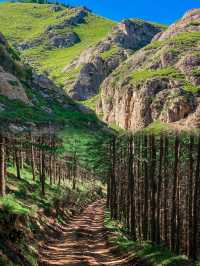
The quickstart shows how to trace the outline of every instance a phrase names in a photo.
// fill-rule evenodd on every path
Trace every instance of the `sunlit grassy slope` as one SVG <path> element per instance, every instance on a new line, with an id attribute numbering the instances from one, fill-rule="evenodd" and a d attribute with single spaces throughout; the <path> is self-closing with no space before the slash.
<path id="1" fill-rule="evenodd" d="M 41 71 L 45 70 L 60 83 L 64 82 L 65 73 L 63 73 L 63 68 L 76 58 L 85 50 L 89 47 L 97 43 L 106 36 L 115 24 L 113 21 L 100 17 L 89 12 L 85 19 L 85 22 L 71 27 L 71 30 L 77 33 L 81 41 L 77 44 L 69 48 L 62 48 L 50 50 L 45 49 L 43 42 L 41 45 L 23 52 L 24 57 L 28 58 L 28 61 Z M 20 43 L 29 40 L 33 39 L 41 35 L 50 24 L 57 24 L 69 16 L 73 15 L 74 9 L 66 9 L 63 11 L 53 12 L 49 10 L 50 5 L 29 4 L 15 3 L 4 3 L 0 5 L 0 30 L 12 44 Z M 64 17 L 58 18 L 64 12 L 66 14 Z"/>

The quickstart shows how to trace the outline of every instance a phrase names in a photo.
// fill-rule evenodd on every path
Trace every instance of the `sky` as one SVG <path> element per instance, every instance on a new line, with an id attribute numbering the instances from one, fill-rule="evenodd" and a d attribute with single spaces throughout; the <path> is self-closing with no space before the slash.
<path id="1" fill-rule="evenodd" d="M 109 18 L 113 20 L 119 21 L 125 18 L 139 18 L 151 21 L 160 22 L 160 23 L 169 24 L 175 21 L 181 17 L 188 9 L 195 8 L 200 8 L 200 0 L 62 0 L 62 1 L 71 5 L 83 5 L 91 9 L 95 13 L 102 16 Z"/>

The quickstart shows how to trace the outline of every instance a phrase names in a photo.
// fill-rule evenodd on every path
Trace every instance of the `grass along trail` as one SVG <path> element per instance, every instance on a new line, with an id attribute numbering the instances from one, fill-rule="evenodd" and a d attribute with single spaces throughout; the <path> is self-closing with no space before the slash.
<path id="1" fill-rule="evenodd" d="M 44 245 L 41 251 L 41 259 L 40 266 L 48 266 L 52 265 L 57 266 L 99 266 L 108 265 L 119 266 L 144 265 L 137 262 L 129 262 L 129 258 L 127 255 L 121 256 L 115 247 L 112 246 L 106 241 L 108 232 L 104 227 L 104 210 L 102 201 L 97 201 L 86 208 L 84 212 L 79 215 L 74 216 L 70 223 L 62 227 L 63 234 L 62 238 L 57 239 L 56 234 L 53 239 L 49 239 L 48 243 Z"/>

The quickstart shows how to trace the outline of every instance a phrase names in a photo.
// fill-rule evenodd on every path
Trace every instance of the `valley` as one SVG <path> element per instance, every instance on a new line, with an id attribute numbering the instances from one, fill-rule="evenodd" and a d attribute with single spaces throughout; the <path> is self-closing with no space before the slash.
<path id="1" fill-rule="evenodd" d="M 5 266 L 95 265 L 182 266 L 198 266 L 200 258 L 200 138 L 199 133 L 200 115 L 200 8 L 190 9 L 171 25 L 131 18 L 116 22 L 95 14 L 89 8 L 59 3 L 35 2 L 37 1 L 0 2 L 0 218 L 0 265 Z"/>

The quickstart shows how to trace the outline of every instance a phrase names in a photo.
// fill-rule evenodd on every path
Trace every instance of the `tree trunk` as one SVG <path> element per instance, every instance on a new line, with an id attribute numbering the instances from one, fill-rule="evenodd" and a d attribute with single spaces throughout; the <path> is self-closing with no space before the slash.
<path id="1" fill-rule="evenodd" d="M 130 210 L 130 230 L 131 236 L 133 240 L 136 240 L 136 231 L 135 214 L 135 201 L 134 192 L 135 182 L 133 172 L 133 138 L 132 134 L 129 138 L 129 153 L 128 170 L 128 176 L 129 192 L 128 190 L 129 196 L 129 202 L 128 202 Z"/>
<path id="2" fill-rule="evenodd" d="M 164 203 L 164 222 L 163 226 L 164 236 L 165 243 L 168 243 L 168 195 L 169 183 L 168 170 L 169 164 L 168 166 L 168 161 L 169 143 L 167 135 L 165 138 L 165 142 L 164 159 L 164 197 L 163 201 Z"/>
<path id="3" fill-rule="evenodd" d="M 199 213 L 200 195 L 200 138 L 199 136 L 198 144 L 198 148 L 197 163 L 195 173 L 194 191 L 193 202 L 193 242 L 192 246 L 193 248 L 191 253 L 191 257 L 195 260 L 197 259 L 198 243 L 197 244 L 198 238 L 198 225 L 200 217 L 199 218 Z"/>
<path id="4" fill-rule="evenodd" d="M 42 146 L 41 157 L 41 168 L 40 166 L 41 172 L 41 178 L 40 176 L 41 183 L 41 187 L 42 195 L 45 196 L 45 151 L 43 147 Z M 42 144 L 44 144 L 43 140 L 42 139 Z"/>
<path id="5" fill-rule="evenodd" d="M 0 136 L 0 195 L 1 197 L 5 196 L 6 191 L 5 190 L 5 139 L 1 134 Z"/>
<path id="6" fill-rule="evenodd" d="M 111 211 L 111 215 L 112 219 L 117 219 L 117 205 L 116 188 L 116 178 L 115 174 L 116 160 L 116 139 L 117 138 L 113 137 L 111 146 L 112 148 L 112 165 L 111 182 L 111 188 L 112 198 Z"/>
<path id="7" fill-rule="evenodd" d="M 176 201 L 177 197 L 177 193 L 178 175 L 178 170 L 179 152 L 179 139 L 178 135 L 176 135 L 175 144 L 175 153 L 174 168 L 173 187 L 172 198 L 172 202 L 171 219 L 171 250 L 174 251 L 176 250 L 177 229 L 177 203 Z"/>
<path id="8" fill-rule="evenodd" d="M 192 136 L 190 137 L 189 154 L 189 172 L 188 189 L 188 220 L 189 218 L 188 225 L 188 256 L 191 257 L 193 256 L 193 227 L 192 210 L 192 206 L 193 188 L 193 162 L 194 164 L 193 155 L 194 141 L 194 137 Z"/>
<path id="9" fill-rule="evenodd" d="M 17 178 L 20 179 L 21 179 L 21 169 L 20 171 L 21 167 L 20 169 L 20 163 L 19 152 L 18 147 L 15 147 L 15 160 L 16 166 Z"/>
<path id="10" fill-rule="evenodd" d="M 31 145 L 31 162 L 32 176 L 33 180 L 35 180 L 35 157 L 34 150 L 34 146 L 33 143 L 34 145 L 33 141 L 34 143 L 34 139 L 31 135 L 30 137 Z"/>
<path id="11" fill-rule="evenodd" d="M 148 216 L 149 211 L 149 207 L 148 204 L 149 196 L 148 198 L 149 191 L 148 168 L 148 139 L 145 133 L 144 138 L 144 201 L 143 224 L 143 239 L 146 240 L 148 239 L 148 222 L 149 214 Z"/>
<path id="12" fill-rule="evenodd" d="M 162 177 L 162 172 L 163 156 L 163 137 L 161 134 L 160 141 L 160 152 L 159 165 L 158 176 L 157 193 L 157 212 L 156 229 L 156 243 L 159 244 L 160 244 L 160 210 L 161 196 L 160 198 L 161 193 Z"/>
<path id="13" fill-rule="evenodd" d="M 156 241 L 156 183 L 155 179 L 156 161 L 156 153 L 155 136 L 153 135 L 150 136 L 151 140 L 151 167 L 150 171 L 151 187 L 151 241 L 154 242 Z"/>

